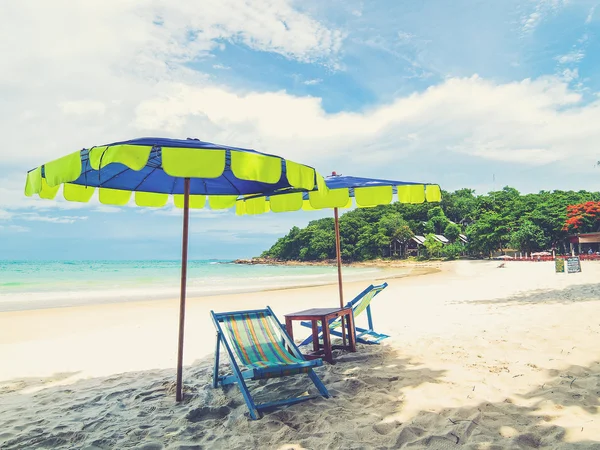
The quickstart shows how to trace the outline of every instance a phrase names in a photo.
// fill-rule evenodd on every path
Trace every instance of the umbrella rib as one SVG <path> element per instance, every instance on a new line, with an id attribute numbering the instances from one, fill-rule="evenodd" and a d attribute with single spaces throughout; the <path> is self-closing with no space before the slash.
<path id="1" fill-rule="evenodd" d="M 172 186 L 170 192 L 171 195 L 175 195 L 174 193 L 174 189 L 178 178 L 177 177 L 173 177 L 173 181 Z"/>
<path id="2" fill-rule="evenodd" d="M 128 167 L 126 167 L 126 169 L 114 175 L 108 179 L 103 182 L 99 183 L 99 186 L 97 187 L 102 187 L 102 185 L 112 180 L 126 172 L 128 170 L 132 170 Z M 100 173 L 100 170 L 99 171 Z"/>
<path id="3" fill-rule="evenodd" d="M 151 172 L 135 187 L 134 191 L 137 191 L 140 186 L 157 170 L 157 168 L 153 168 Z"/>
<path id="4" fill-rule="evenodd" d="M 225 180 L 231 185 L 233 189 L 237 191 L 237 196 L 242 195 L 239 189 L 237 189 L 235 185 L 229 180 L 224 171 L 223 175 L 222 175 Z"/>

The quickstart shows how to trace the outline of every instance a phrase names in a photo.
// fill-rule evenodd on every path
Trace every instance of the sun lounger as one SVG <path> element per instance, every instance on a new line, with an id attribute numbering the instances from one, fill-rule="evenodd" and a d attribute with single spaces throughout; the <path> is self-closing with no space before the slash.
<path id="1" fill-rule="evenodd" d="M 389 285 L 385 283 L 376 286 L 371 285 L 362 292 L 355 298 L 346 305 L 346 307 L 352 307 L 355 320 L 365 310 L 367 314 L 368 328 L 355 327 L 356 331 L 356 342 L 367 344 L 377 344 L 384 339 L 388 338 L 388 335 L 376 332 L 373 328 L 373 323 L 371 309 L 370 305 L 373 298 Z M 341 325 L 341 320 L 338 318 L 329 323 L 330 333 L 336 336 L 342 337 L 342 333 L 338 329 Z M 308 338 L 303 341 L 300 345 L 306 345 L 313 342 L 312 333 Z M 301 322 L 301 325 L 312 329 L 312 323 L 308 322 Z M 323 335 L 319 326 L 319 337 Z"/>
<path id="2" fill-rule="evenodd" d="M 258 419 L 262 410 L 277 406 L 296 403 L 315 397 L 308 395 L 256 405 L 244 380 L 254 380 L 303 374 L 307 374 L 313 382 L 322 396 L 328 399 L 329 393 L 312 368 L 323 365 L 322 359 L 305 360 L 295 343 L 291 340 L 271 309 L 267 309 L 219 313 L 210 312 L 217 332 L 213 386 L 237 383 L 253 419 Z M 229 357 L 233 374 L 226 376 L 219 376 L 219 350 L 222 342 Z"/>

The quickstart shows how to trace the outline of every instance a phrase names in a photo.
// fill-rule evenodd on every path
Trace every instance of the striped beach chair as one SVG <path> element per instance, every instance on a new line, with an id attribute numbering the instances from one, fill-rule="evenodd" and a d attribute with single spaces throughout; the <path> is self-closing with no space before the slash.
<path id="1" fill-rule="evenodd" d="M 376 332 L 373 328 L 373 321 L 371 311 L 371 300 L 388 286 L 385 281 L 383 284 L 375 286 L 371 285 L 363 291 L 351 301 L 347 303 L 346 307 L 352 307 L 356 324 L 356 317 L 366 310 L 367 318 L 368 328 L 355 327 L 356 333 L 356 342 L 367 344 L 377 344 L 390 336 L 388 335 Z M 341 326 L 341 319 L 337 318 L 329 323 L 330 330 L 330 334 L 337 336 L 342 337 L 342 333 L 336 329 Z M 308 338 L 303 341 L 300 345 L 306 345 L 313 342 L 312 333 Z M 312 322 L 301 322 L 301 325 L 312 329 Z M 319 338 L 322 334 L 321 327 L 319 327 Z"/>
<path id="2" fill-rule="evenodd" d="M 210 312 L 217 331 L 217 338 L 213 379 L 213 387 L 237 383 L 250 412 L 251 419 L 258 419 L 262 410 L 282 405 L 293 404 L 316 397 L 311 395 L 259 404 L 255 403 L 244 380 L 254 380 L 303 374 L 307 374 L 323 397 L 328 398 L 329 393 L 312 368 L 322 365 L 322 359 L 306 360 L 279 322 L 271 309 L 267 309 L 219 313 Z M 224 346 L 231 362 L 232 374 L 227 376 L 219 376 L 219 357 L 221 342 Z"/>

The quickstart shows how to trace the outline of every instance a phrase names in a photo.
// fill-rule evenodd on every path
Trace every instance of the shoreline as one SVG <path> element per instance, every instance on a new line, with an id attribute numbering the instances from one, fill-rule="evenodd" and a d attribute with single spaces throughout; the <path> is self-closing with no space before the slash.
<path id="1" fill-rule="evenodd" d="M 261 265 L 270 266 L 337 266 L 337 260 L 333 259 L 325 259 L 321 261 L 301 261 L 294 259 L 289 260 L 256 257 L 248 259 L 240 258 L 230 261 L 230 264 L 236 264 L 252 266 L 257 266 Z M 366 261 L 358 261 L 346 262 L 342 261 L 342 267 L 410 267 L 414 266 L 440 263 L 452 261 L 432 260 L 426 260 L 422 261 L 402 259 L 371 259 Z"/>
<path id="2" fill-rule="evenodd" d="M 175 284 L 170 288 L 163 287 L 159 290 L 145 292 L 142 286 L 123 289 L 117 289 L 110 287 L 103 290 L 82 291 L 80 296 L 75 296 L 73 290 L 42 292 L 28 292 L 5 294 L 9 298 L 4 298 L 0 290 L 0 313 L 24 311 L 31 311 L 100 305 L 124 304 L 142 302 L 158 302 L 172 299 L 177 297 L 179 290 L 179 285 Z M 232 284 L 215 291 L 210 286 L 205 290 L 188 282 L 187 299 L 218 297 L 284 290 L 288 290 L 337 285 L 337 279 L 333 273 L 323 275 L 330 279 L 315 280 L 309 276 L 292 280 L 288 279 L 285 275 L 272 275 L 261 284 L 257 285 Z M 369 271 L 362 273 L 343 273 L 344 284 L 372 280 L 376 281 L 384 279 L 412 277 L 441 271 L 440 265 L 433 265 L 429 264 L 401 266 L 391 265 L 382 265 L 365 263 L 358 265 L 344 266 L 353 269 L 373 269 L 377 272 Z M 304 264 L 288 264 L 290 268 L 306 266 Z M 322 264 L 317 264 L 323 267 L 328 265 Z"/>
<path id="3" fill-rule="evenodd" d="M 365 267 L 392 268 L 417 267 L 436 267 L 440 266 L 444 263 L 451 263 L 454 261 L 462 261 L 459 259 L 451 261 L 439 260 L 427 260 L 423 261 L 409 260 L 374 259 L 374 260 L 346 262 L 342 262 L 342 267 L 360 268 Z M 247 259 L 236 259 L 230 262 L 233 264 L 246 265 L 260 265 L 283 266 L 326 266 L 337 267 L 337 261 L 333 259 L 329 259 L 320 261 L 279 260 L 257 257 Z"/>

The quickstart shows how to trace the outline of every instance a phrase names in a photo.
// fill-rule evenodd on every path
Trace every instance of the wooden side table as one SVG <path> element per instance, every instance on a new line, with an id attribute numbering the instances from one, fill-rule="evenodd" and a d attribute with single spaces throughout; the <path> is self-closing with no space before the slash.
<path id="1" fill-rule="evenodd" d="M 289 314 L 285 315 L 287 333 L 293 341 L 293 331 L 292 322 L 305 320 L 312 322 L 313 348 L 313 352 L 303 355 L 308 359 L 322 358 L 329 363 L 333 363 L 332 348 L 340 348 L 348 350 L 352 352 L 356 352 L 356 339 L 353 313 L 351 308 L 315 308 Z M 347 327 L 348 345 L 332 346 L 329 325 L 329 321 L 342 316 Z M 319 321 L 323 334 L 323 343 L 319 343 Z"/>

